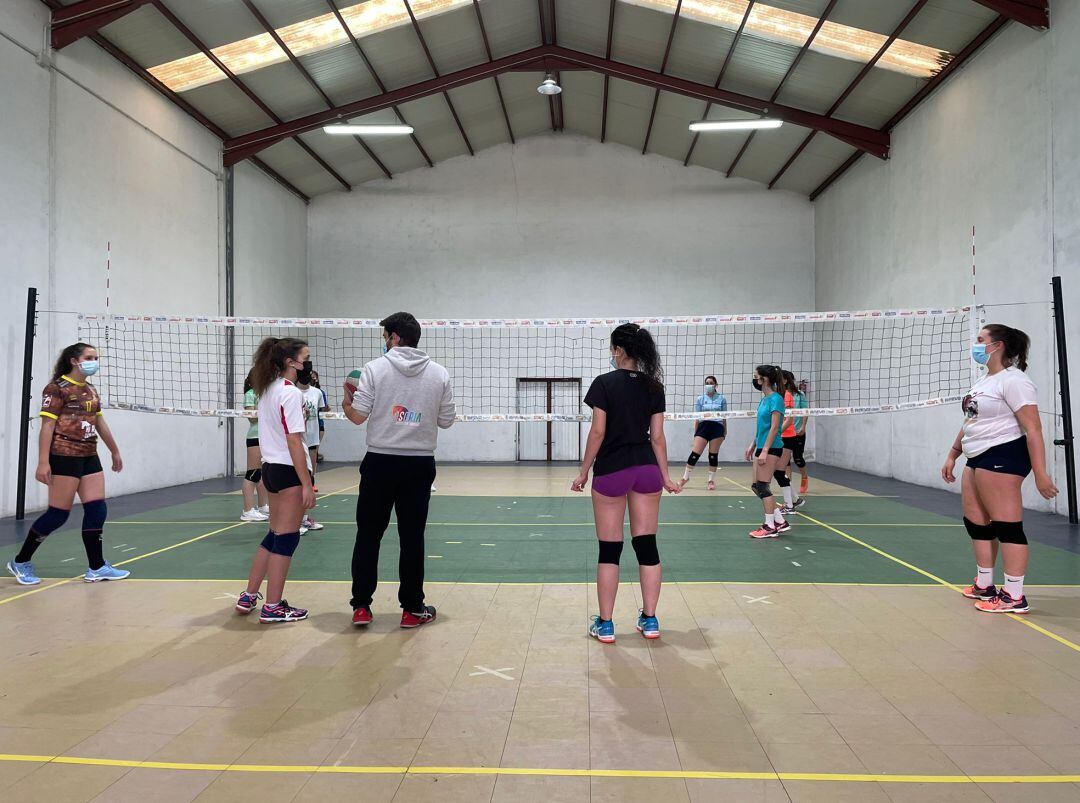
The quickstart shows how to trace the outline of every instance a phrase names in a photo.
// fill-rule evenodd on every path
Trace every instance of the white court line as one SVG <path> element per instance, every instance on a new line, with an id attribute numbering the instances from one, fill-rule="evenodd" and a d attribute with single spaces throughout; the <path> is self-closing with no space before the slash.
<path id="1" fill-rule="evenodd" d="M 508 667 L 497 669 L 492 669 L 482 666 L 476 665 L 473 667 L 481 671 L 470 673 L 470 677 L 480 676 L 489 674 L 505 680 L 511 681 L 516 680 L 511 676 L 504 674 L 505 672 L 512 671 L 515 667 Z"/>
<path id="2" fill-rule="evenodd" d="M 791 561 L 792 565 L 797 567 L 801 567 L 801 564 L 795 561 Z"/>

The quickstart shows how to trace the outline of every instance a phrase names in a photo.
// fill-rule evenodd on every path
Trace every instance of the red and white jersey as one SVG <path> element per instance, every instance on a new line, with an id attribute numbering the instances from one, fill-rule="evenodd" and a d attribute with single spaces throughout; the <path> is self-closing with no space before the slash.
<path id="1" fill-rule="evenodd" d="M 293 460 L 288 448 L 287 434 L 304 433 L 306 427 L 303 405 L 303 393 L 291 382 L 280 377 L 273 382 L 259 398 L 258 408 L 259 442 L 262 460 L 267 463 L 293 465 Z"/>

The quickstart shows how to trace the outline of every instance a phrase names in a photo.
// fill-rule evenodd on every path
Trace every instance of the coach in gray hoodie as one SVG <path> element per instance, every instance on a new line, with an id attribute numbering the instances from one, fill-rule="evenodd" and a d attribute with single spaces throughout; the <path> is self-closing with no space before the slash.
<path id="1" fill-rule="evenodd" d="M 395 508 L 400 541 L 399 602 L 402 609 L 401 627 L 412 628 L 435 620 L 436 608 L 424 604 L 424 538 L 432 484 L 436 476 L 435 451 L 439 429 L 447 429 L 454 423 L 455 407 L 448 371 L 417 348 L 422 330 L 414 315 L 400 311 L 382 320 L 385 355 L 364 365 L 356 390 L 345 384 L 344 415 L 355 424 L 367 423 L 367 453 L 360 467 L 361 478 L 356 512 L 357 532 L 352 561 L 352 591 L 353 625 L 364 626 L 372 621 L 371 605 L 377 582 L 380 543 Z"/>

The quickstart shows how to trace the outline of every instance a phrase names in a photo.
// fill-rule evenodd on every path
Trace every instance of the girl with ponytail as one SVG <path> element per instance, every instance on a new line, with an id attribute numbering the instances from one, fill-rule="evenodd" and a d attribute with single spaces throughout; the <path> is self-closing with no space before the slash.
<path id="1" fill-rule="evenodd" d="M 781 368 L 771 365 L 758 365 L 752 376 L 753 387 L 762 394 L 757 411 L 756 436 L 746 450 L 746 459 L 753 462 L 753 491 L 762 500 L 765 519 L 764 524 L 750 533 L 750 537 L 757 539 L 774 538 L 790 530 L 791 526 L 785 519 L 773 495 L 771 479 L 785 476 L 779 467 L 785 452 L 782 439 L 782 431 L 785 414 L 785 407 L 783 395 L 784 382 Z"/>
<path id="2" fill-rule="evenodd" d="M 665 396 L 659 353 L 650 332 L 631 322 L 615 328 L 610 339 L 611 372 L 600 375 L 592 383 L 584 401 L 594 411 L 581 471 L 570 487 L 575 492 L 582 492 L 593 470 L 592 497 L 599 548 L 597 583 L 599 615 L 593 617 L 588 633 L 605 644 L 616 640 L 612 618 L 619 581 L 619 564 L 623 546 L 623 522 L 629 506 L 632 543 L 638 562 L 643 604 L 636 627 L 646 639 L 660 638 L 660 629 L 656 614 L 662 574 L 656 539 L 661 492 L 678 493 L 682 487 L 669 476 L 664 424 Z"/>
<path id="3" fill-rule="evenodd" d="M 963 402 L 965 421 L 940 472 L 947 483 L 955 482 L 954 466 L 959 455 L 967 458 L 962 477 L 963 522 L 972 541 L 977 570 L 974 582 L 962 591 L 965 597 L 977 600 L 974 607 L 983 612 L 1024 614 L 1030 611 L 1023 589 L 1029 554 L 1028 541 L 1023 529 L 1021 487 L 1026 476 L 1034 470 L 1037 489 L 1047 501 L 1059 493 L 1048 473 L 1035 384 L 1025 375 L 1030 339 L 1023 331 L 999 324 L 989 324 L 980 331 L 970 353 L 974 361 L 987 367 L 987 374 L 977 381 Z M 993 582 L 994 567 L 999 550 L 1003 557 L 1005 584 L 999 591 Z"/>
<path id="4" fill-rule="evenodd" d="M 262 460 L 261 479 L 269 495 L 269 531 L 258 548 L 252 564 L 247 588 L 236 601 L 236 609 L 243 614 L 251 613 L 258 605 L 262 583 L 266 579 L 267 599 L 260 612 L 260 621 L 266 623 L 298 621 L 307 618 L 307 610 L 290 606 L 282 596 L 291 561 L 301 536 L 301 524 L 305 511 L 315 506 L 315 496 L 308 449 L 304 440 L 306 428 L 303 406 L 303 395 L 295 383 L 309 381 L 312 368 L 309 346 L 301 339 L 267 337 L 256 350 L 248 380 L 258 399 L 258 443 Z"/>

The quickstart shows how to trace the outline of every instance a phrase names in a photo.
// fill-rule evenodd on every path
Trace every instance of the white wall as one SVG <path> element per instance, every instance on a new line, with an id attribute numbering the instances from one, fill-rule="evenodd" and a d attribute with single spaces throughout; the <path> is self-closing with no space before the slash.
<path id="1" fill-rule="evenodd" d="M 804 309 L 813 306 L 813 208 L 805 198 L 699 168 L 685 168 L 676 161 L 568 134 L 535 137 L 384 180 L 314 199 L 309 210 L 309 314 L 328 316 L 378 317 L 403 308 L 420 317 L 498 317 L 665 314 Z M 514 460 L 512 426 L 461 424 L 441 436 L 441 459 Z M 363 437 L 350 424 L 334 422 L 326 453 L 335 458 L 353 458 L 362 450 Z M 673 459 L 682 459 L 689 446 L 689 424 L 669 427 Z M 736 459 L 743 436 L 725 443 L 724 459 Z"/>
<path id="2" fill-rule="evenodd" d="M 117 312 L 175 313 L 216 312 L 223 306 L 223 231 L 220 141 L 87 40 L 52 56 L 52 65 L 38 63 L 49 11 L 37 0 L 11 0 L 0 5 L 0 102 L 7 111 L 0 121 L 0 237 L 5 246 L 0 265 L 8 292 L 0 302 L 7 365 L 1 389 L 9 400 L 20 398 L 25 287 L 38 287 L 40 310 L 96 312 L 104 309 L 106 244 L 111 243 L 111 309 Z M 109 493 L 113 495 L 221 475 L 224 467 L 224 427 L 218 421 L 112 411 L 107 414 L 126 462 L 123 474 L 106 474 Z M 238 231 L 238 267 L 248 275 L 256 269 L 272 274 L 282 295 L 305 304 L 306 281 L 303 277 L 305 214 L 303 204 L 250 168 L 239 170 L 240 206 L 245 215 Z M 77 337 L 77 322 L 73 314 L 42 313 L 35 345 L 33 392 L 36 400 L 58 351 Z M 14 510 L 19 420 L 17 405 L 7 405 L 0 428 L 0 516 Z M 277 239 L 267 251 L 255 253 L 259 239 L 251 229 L 257 209 L 268 218 L 266 227 Z M 43 488 L 34 484 L 31 467 L 27 503 L 31 510 L 44 504 Z M 31 431 L 30 466 L 37 464 L 37 420 Z M 287 304 L 271 292 L 254 299 L 261 304 Z M 170 449 L 169 472 L 160 472 L 162 447 Z M 288 270 L 302 273 L 285 280 Z"/>
<path id="3" fill-rule="evenodd" d="M 1056 4 L 1051 33 L 1039 33 L 1011 24 L 893 133 L 892 159 L 885 163 L 864 159 L 816 203 L 817 308 L 844 308 L 851 305 L 881 307 L 968 303 L 971 298 L 971 228 L 977 227 L 977 300 L 988 305 L 987 318 L 1027 330 L 1033 341 L 1030 374 L 1039 387 L 1046 441 L 1060 435 L 1050 303 L 1050 276 L 1061 273 L 1073 301 L 1067 308 L 1073 334 L 1080 325 L 1080 179 L 1080 96 L 1076 77 L 1080 70 L 1080 2 Z M 939 468 L 962 420 L 957 408 L 821 422 L 817 457 L 824 462 L 940 487 Z M 1062 451 L 1048 447 L 1058 486 L 1064 488 Z M 1029 481 L 1025 502 L 1046 509 Z"/>

